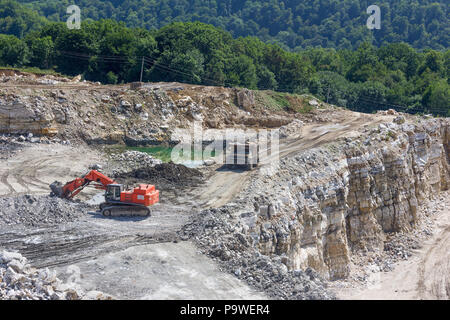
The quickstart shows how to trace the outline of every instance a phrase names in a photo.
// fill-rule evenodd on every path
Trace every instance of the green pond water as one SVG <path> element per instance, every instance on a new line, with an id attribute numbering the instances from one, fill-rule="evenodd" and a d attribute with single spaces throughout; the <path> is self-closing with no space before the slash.
<path id="1" fill-rule="evenodd" d="M 171 155 L 173 148 L 174 147 L 162 146 L 153 146 L 151 147 L 126 147 L 126 150 L 133 150 L 147 153 L 151 155 L 155 158 L 162 160 L 164 162 L 169 162 L 171 159 Z M 197 151 L 192 148 L 191 151 L 191 163 L 195 158 L 199 159 L 202 159 L 202 155 L 203 151 Z M 215 156 L 215 152 L 213 151 L 211 156 L 213 157 Z M 179 155 L 182 156 L 182 154 Z"/>

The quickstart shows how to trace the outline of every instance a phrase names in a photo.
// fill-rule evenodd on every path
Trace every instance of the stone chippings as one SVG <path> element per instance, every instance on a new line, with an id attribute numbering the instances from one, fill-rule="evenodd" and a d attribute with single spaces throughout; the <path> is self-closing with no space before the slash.
<path id="1" fill-rule="evenodd" d="M 255 289 L 263 291 L 272 298 L 305 300 L 318 299 L 335 299 L 335 296 L 326 289 L 327 285 L 325 280 L 311 268 L 304 270 L 288 270 L 283 261 L 283 257 L 277 256 L 270 257 L 259 253 L 254 245 L 252 237 L 246 233 L 245 228 L 233 214 L 237 209 L 230 206 L 225 206 L 219 209 L 212 209 L 203 211 L 194 217 L 192 221 L 185 226 L 181 232 L 181 238 L 194 240 L 204 254 L 206 254 L 216 260 L 224 271 L 230 272 L 240 279 L 245 281 Z"/>
<path id="2" fill-rule="evenodd" d="M 86 292 L 72 283 L 64 283 L 56 277 L 56 272 L 51 272 L 48 268 L 42 269 L 37 269 L 33 268 L 28 264 L 27 259 L 18 253 L 3 250 L 0 254 L 0 300 L 79 300 L 83 299 L 88 300 L 111 300 L 113 297 L 98 291 L 92 291 Z"/>
<path id="3" fill-rule="evenodd" d="M 286 138 L 295 135 L 299 135 L 300 131 L 304 124 L 304 122 L 298 119 L 294 119 L 292 122 L 279 128 L 279 137 L 282 138 Z"/>
<path id="4" fill-rule="evenodd" d="M 8 197 L 0 198 L 0 225 L 6 225 L 21 224 L 25 226 L 35 226 L 52 225 L 70 222 L 77 220 L 83 216 L 88 211 L 93 208 L 83 203 L 58 198 L 47 195 L 20 195 Z"/>
<path id="5" fill-rule="evenodd" d="M 71 145 L 71 142 L 68 140 L 62 140 L 56 137 L 50 138 L 43 136 L 37 137 L 32 134 L 33 133 L 29 133 L 25 135 L 0 134 L 0 160 L 4 160 L 9 158 L 21 151 L 25 148 L 29 147 L 34 144 L 56 144 Z"/>
<path id="6" fill-rule="evenodd" d="M 21 150 L 21 146 L 20 144 L 8 141 L 6 138 L 0 137 L 0 160 L 4 160 L 7 159 L 12 156 L 16 153 Z"/>

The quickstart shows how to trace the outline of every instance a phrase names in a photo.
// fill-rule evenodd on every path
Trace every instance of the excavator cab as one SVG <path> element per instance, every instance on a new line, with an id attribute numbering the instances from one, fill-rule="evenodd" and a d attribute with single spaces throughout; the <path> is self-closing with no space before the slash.
<path id="1" fill-rule="evenodd" d="M 120 201 L 121 199 L 121 193 L 123 190 L 123 185 L 119 184 L 108 184 L 106 188 L 105 198 L 106 202 L 111 201 Z"/>

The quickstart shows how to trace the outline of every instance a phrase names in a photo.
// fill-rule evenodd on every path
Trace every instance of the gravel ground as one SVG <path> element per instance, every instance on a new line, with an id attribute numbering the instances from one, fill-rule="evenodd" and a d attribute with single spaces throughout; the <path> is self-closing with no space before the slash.
<path id="1" fill-rule="evenodd" d="M 17 152 L 21 150 L 24 146 L 18 143 L 0 140 L 0 160 L 5 160 L 12 156 Z"/>
<path id="2" fill-rule="evenodd" d="M 96 209 L 83 203 L 75 202 L 46 195 L 19 195 L 17 196 L 0 198 L 0 225 L 8 225 L 21 224 L 27 226 L 46 226 L 70 222 L 77 220 L 87 213 L 87 211 Z"/>

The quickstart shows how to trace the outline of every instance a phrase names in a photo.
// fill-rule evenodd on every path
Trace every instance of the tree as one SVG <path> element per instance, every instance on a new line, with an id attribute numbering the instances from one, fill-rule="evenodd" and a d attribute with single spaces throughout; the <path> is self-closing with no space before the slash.
<path id="1" fill-rule="evenodd" d="M 228 67 L 226 68 L 227 78 L 226 84 L 230 86 L 239 86 L 246 87 L 252 89 L 257 89 L 257 83 L 256 68 L 252 60 L 248 57 L 244 55 L 241 55 L 235 58 L 231 58 L 228 62 Z"/>
<path id="2" fill-rule="evenodd" d="M 379 81 L 368 81 L 363 83 L 359 84 L 358 89 L 358 99 L 355 103 L 353 108 L 358 111 L 365 112 L 370 112 L 373 110 L 385 109 L 386 103 L 387 88 Z"/>
<path id="3" fill-rule="evenodd" d="M 421 74 L 427 69 L 431 71 L 431 72 L 435 72 L 437 73 L 442 72 L 443 68 L 443 64 L 441 56 L 441 54 L 436 51 L 432 50 L 425 54 L 425 60 L 423 64 L 421 66 L 419 70 L 419 74 Z"/>
<path id="4" fill-rule="evenodd" d="M 111 84 L 117 84 L 118 80 L 117 74 L 116 76 L 114 73 L 115 72 L 109 71 L 106 75 L 106 83 Z"/>
<path id="5" fill-rule="evenodd" d="M 0 33 L 9 34 L 21 38 L 27 33 L 34 30 L 37 30 L 41 27 L 47 22 L 45 18 L 40 16 L 35 12 L 25 7 L 14 1 L 8 0 L 0 0 Z"/>
<path id="6" fill-rule="evenodd" d="M 358 49 L 355 55 L 355 61 L 352 67 L 348 72 L 346 78 L 353 82 L 364 82 L 368 80 L 376 77 L 376 72 L 378 65 L 378 59 L 375 47 L 365 41 Z"/>
<path id="7" fill-rule="evenodd" d="M 422 103 L 428 110 L 428 112 L 439 114 L 446 116 L 450 116 L 450 86 L 445 80 L 441 80 L 430 85 L 426 90 L 423 96 Z"/>
<path id="8" fill-rule="evenodd" d="M 268 90 L 268 89 L 272 90 L 276 90 L 278 85 L 274 73 L 270 71 L 265 65 L 259 67 L 257 73 L 258 81 L 257 86 L 259 89 Z"/>
<path id="9" fill-rule="evenodd" d="M 0 34 L 0 65 L 6 66 L 17 67 L 23 66 L 28 63 L 29 55 L 29 50 L 25 42 L 19 39 L 12 35 L 4 35 Z"/>
<path id="10" fill-rule="evenodd" d="M 370 3 L 366 1 L 350 0 L 340 1 L 310 0 L 306 1 L 280 0 L 255 0 L 237 1 L 233 0 L 211 1 L 185 0 L 76 0 L 77 4 L 82 8 L 83 20 L 113 19 L 123 21 L 130 27 L 142 27 L 152 31 L 175 22 L 184 22 L 201 21 L 226 30 L 234 37 L 256 36 L 265 41 L 279 44 L 281 48 L 289 49 L 321 46 L 324 47 L 356 49 L 362 42 L 369 39 L 378 47 L 387 42 L 404 41 L 417 48 L 429 47 L 436 50 L 446 49 L 449 43 L 448 28 L 448 0 L 423 0 L 419 1 L 401 0 L 378 0 L 376 4 L 381 7 L 383 16 L 383 28 L 374 32 L 369 31 L 365 25 L 366 14 L 365 10 Z M 32 14 L 36 15 L 29 7 L 53 21 L 63 21 L 67 18 L 65 10 L 69 1 L 65 0 L 61 6 L 61 0 L 22 0 L 27 6 L 15 5 L 15 15 L 7 15 L 11 17 L 19 16 L 16 26 L 5 20 L 3 24 L 9 32 L 15 32 L 17 37 L 21 37 L 21 32 L 27 32 L 30 28 L 38 28 L 39 24 L 32 20 Z M 5 3 L 14 2 L 10 0 L 1 0 Z M 0 8 L 0 27 L 2 17 Z"/>
<path id="11" fill-rule="evenodd" d="M 28 37 L 27 40 L 28 47 L 30 50 L 31 56 L 30 61 L 30 65 L 41 68 L 47 69 L 52 66 L 54 54 L 54 44 L 50 36 L 45 36 L 47 37 L 41 38 Z"/>
<path id="12" fill-rule="evenodd" d="M 318 72 L 313 78 L 309 86 L 310 92 L 319 98 L 329 103 L 345 107 L 351 107 L 354 103 L 357 100 L 358 96 L 352 85 L 343 76 L 338 74 L 334 72 L 326 71 Z"/>
<path id="13" fill-rule="evenodd" d="M 204 70 L 203 65 L 204 59 L 199 50 L 193 49 L 185 53 L 181 53 L 172 51 L 165 51 L 154 64 L 151 70 L 150 75 L 151 79 L 155 81 L 174 81 L 190 83 L 201 83 Z"/>

